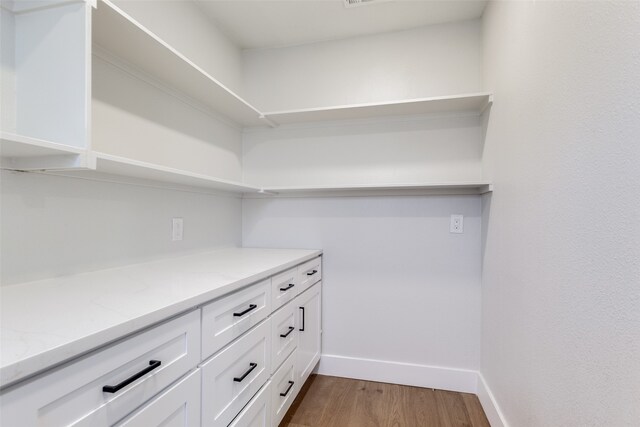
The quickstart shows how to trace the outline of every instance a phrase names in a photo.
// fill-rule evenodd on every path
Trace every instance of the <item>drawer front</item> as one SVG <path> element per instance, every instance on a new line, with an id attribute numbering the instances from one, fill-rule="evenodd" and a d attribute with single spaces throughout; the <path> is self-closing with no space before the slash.
<path id="1" fill-rule="evenodd" d="M 272 377 L 271 394 L 272 426 L 278 426 L 287 412 L 295 398 L 300 386 L 297 379 L 296 362 L 296 352 L 294 351 Z"/>
<path id="2" fill-rule="evenodd" d="M 271 427 L 270 394 L 270 382 L 268 382 L 234 420 L 228 427 Z"/>
<path id="3" fill-rule="evenodd" d="M 190 370 L 198 365 L 200 352 L 200 311 L 194 311 L 134 336 L 10 391 L 2 395 L 2 416 L 0 424 L 10 426 L 37 425 L 41 427 L 52 426 L 110 426 L 119 421 Z M 113 392 L 102 391 L 104 386 L 117 386 L 118 390 Z M 138 378 L 126 385 L 122 384 L 140 374 Z"/>
<path id="4" fill-rule="evenodd" d="M 293 299 L 298 293 L 299 286 L 297 284 L 299 278 L 296 267 L 272 277 L 271 281 L 272 285 L 271 293 L 272 297 L 272 311 L 275 311 L 285 304 Z"/>
<path id="5" fill-rule="evenodd" d="M 196 370 L 185 378 L 167 390 L 120 423 L 115 427 L 200 427 L 200 372 Z"/>
<path id="6" fill-rule="evenodd" d="M 293 352 L 297 345 L 299 332 L 296 324 L 297 312 L 296 307 L 294 303 L 290 303 L 280 310 L 272 315 L 271 320 L 271 341 L 272 351 L 271 358 L 272 372 L 275 372 L 288 356 Z"/>
<path id="7" fill-rule="evenodd" d="M 259 323 L 271 313 L 270 280 L 265 280 L 208 304 L 202 308 L 202 361 L 214 354 L 226 345 Z"/>
<path id="8" fill-rule="evenodd" d="M 299 285 L 298 294 L 302 293 L 312 285 L 316 283 L 321 280 L 322 276 L 322 268 L 321 257 L 317 257 L 300 265 L 297 268 L 298 274 L 299 280 L 298 278 Z"/>
<path id="9" fill-rule="evenodd" d="M 202 420 L 203 426 L 218 427 L 226 427 L 232 420 L 266 382 L 270 373 L 270 321 L 267 320 L 210 359 L 202 365 Z"/>

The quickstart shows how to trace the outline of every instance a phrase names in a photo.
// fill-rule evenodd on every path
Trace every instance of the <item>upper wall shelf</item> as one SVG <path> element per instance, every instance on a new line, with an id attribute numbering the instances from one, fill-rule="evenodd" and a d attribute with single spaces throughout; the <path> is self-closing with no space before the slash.
<path id="1" fill-rule="evenodd" d="M 181 186 L 204 188 L 212 190 L 240 193 L 260 191 L 260 188 L 233 181 L 163 166 L 98 152 L 90 152 L 95 162 L 95 170 L 73 171 L 68 172 L 64 174 L 74 176 L 105 179 L 105 174 L 120 181 L 119 177 L 139 179 Z"/>
<path id="2" fill-rule="evenodd" d="M 16 170 L 44 170 L 42 169 L 54 170 L 83 167 L 87 167 L 87 151 L 84 149 L 25 136 L 6 132 L 0 133 L 0 154 L 2 161 L 1 168 Z"/>
<path id="3" fill-rule="evenodd" d="M 283 187 L 267 187 L 257 194 L 247 196 L 250 197 L 267 197 L 271 196 L 282 197 L 328 197 L 351 196 L 396 195 L 478 195 L 493 192 L 493 184 L 486 182 L 459 182 L 457 183 L 415 183 L 393 184 L 373 184 L 351 185 Z"/>
<path id="4" fill-rule="evenodd" d="M 481 114 L 493 101 L 491 93 L 473 93 L 460 95 L 413 99 L 390 102 L 345 105 L 330 107 L 303 109 L 264 113 L 265 117 L 275 124 L 281 125 L 313 122 L 346 120 L 400 116 L 421 115 L 439 113 L 462 113 L 467 112 Z"/>
<path id="5" fill-rule="evenodd" d="M 149 75 L 161 81 L 209 107 L 221 115 L 242 126 L 256 126 L 268 124 L 266 120 L 261 118 L 262 114 L 252 106 L 178 51 L 117 7 L 108 1 L 99 1 L 97 9 L 93 13 L 93 43 Z"/>

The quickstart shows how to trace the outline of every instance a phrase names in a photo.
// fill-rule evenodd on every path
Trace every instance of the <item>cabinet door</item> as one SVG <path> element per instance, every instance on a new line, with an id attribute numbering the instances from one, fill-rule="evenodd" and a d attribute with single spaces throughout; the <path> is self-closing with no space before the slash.
<path id="1" fill-rule="evenodd" d="M 197 369 L 184 379 L 177 383 L 120 423 L 116 427 L 153 427 L 157 426 L 168 427 L 200 427 L 200 373 Z"/>
<path id="2" fill-rule="evenodd" d="M 299 311 L 299 319 L 298 323 L 299 331 L 299 341 L 297 355 L 297 370 L 299 374 L 299 380 L 300 387 L 304 383 L 320 359 L 321 347 L 321 281 L 297 297 L 296 303 Z"/>

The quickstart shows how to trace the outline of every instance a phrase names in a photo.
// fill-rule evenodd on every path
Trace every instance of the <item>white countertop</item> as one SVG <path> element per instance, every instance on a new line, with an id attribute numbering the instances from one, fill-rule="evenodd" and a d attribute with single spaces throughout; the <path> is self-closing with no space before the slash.
<path id="1" fill-rule="evenodd" d="M 55 278 L 8 286 L 0 288 L 0 385 L 6 386 L 115 340 L 213 299 L 320 255 L 320 250 L 225 248 L 202 253 L 64 277 Z"/>

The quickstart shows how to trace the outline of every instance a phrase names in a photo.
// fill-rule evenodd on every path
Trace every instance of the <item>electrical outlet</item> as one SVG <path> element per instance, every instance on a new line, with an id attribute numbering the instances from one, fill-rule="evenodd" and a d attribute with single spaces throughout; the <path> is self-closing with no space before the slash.
<path id="1" fill-rule="evenodd" d="M 175 241 L 179 241 L 183 240 L 183 218 L 173 218 L 172 221 L 172 240 Z"/>
<path id="2" fill-rule="evenodd" d="M 450 216 L 450 233 L 463 233 L 464 227 L 464 216 L 459 214 L 455 214 Z"/>

